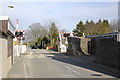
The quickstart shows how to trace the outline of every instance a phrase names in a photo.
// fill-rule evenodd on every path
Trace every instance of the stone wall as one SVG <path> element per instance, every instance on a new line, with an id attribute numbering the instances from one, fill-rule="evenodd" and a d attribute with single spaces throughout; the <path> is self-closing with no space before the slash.
<path id="1" fill-rule="evenodd" d="M 74 55 L 87 54 L 92 54 L 90 55 L 96 57 L 96 58 L 95 62 L 111 67 L 117 68 L 120 67 L 120 42 L 118 42 L 117 43 L 116 38 L 112 38 L 110 36 L 110 38 L 108 37 L 89 39 L 81 37 L 76 37 L 78 38 L 74 37 L 68 37 L 68 45 L 69 43 L 68 48 L 68 54 Z"/>
<path id="2" fill-rule="evenodd" d="M 88 43 L 89 39 L 82 37 L 68 37 L 68 54 L 75 55 L 88 54 Z"/>
<path id="3" fill-rule="evenodd" d="M 120 61 L 119 60 L 118 55 L 120 57 L 119 53 L 120 51 L 120 43 L 116 41 L 118 40 L 117 39 L 113 37 L 102 37 L 100 38 L 95 38 L 91 39 L 89 49 L 88 50 L 90 51 L 87 51 L 91 54 L 94 54 L 96 58 L 96 62 L 98 62 L 105 65 L 113 67 L 116 67 L 117 68 Z"/>
<path id="4" fill-rule="evenodd" d="M 120 67 L 118 64 L 120 64 L 120 52 L 119 54 L 120 50 L 120 43 L 116 42 L 105 42 L 107 43 L 104 42 L 102 43 L 100 43 L 96 44 L 96 50 L 97 48 L 96 53 L 96 62 L 98 62 L 104 65 L 110 66 L 111 67 L 118 68 L 118 65 Z"/>

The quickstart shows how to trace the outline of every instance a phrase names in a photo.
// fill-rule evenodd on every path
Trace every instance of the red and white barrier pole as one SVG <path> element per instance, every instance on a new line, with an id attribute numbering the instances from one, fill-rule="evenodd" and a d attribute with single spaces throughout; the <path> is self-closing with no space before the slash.
<path id="1" fill-rule="evenodd" d="M 19 51 L 19 45 L 18 44 L 20 43 L 17 43 L 16 48 L 16 53 L 15 53 L 18 58 L 20 56 Z M 14 31 L 19 32 L 18 27 L 18 18 L 16 21 L 16 30 Z M 17 36 L 16 39 L 18 42 Z"/>
<path id="2" fill-rule="evenodd" d="M 18 33 L 18 18 L 16 21 L 16 30 Z"/>

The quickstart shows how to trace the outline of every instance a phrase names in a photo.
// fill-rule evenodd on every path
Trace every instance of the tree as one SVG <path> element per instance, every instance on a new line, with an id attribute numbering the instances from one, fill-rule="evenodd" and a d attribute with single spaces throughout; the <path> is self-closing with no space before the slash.
<path id="1" fill-rule="evenodd" d="M 34 24 L 30 25 L 28 30 L 26 30 L 26 34 L 25 37 L 31 46 L 35 45 L 34 46 L 41 44 L 41 42 L 42 38 L 47 36 L 48 32 L 48 30 L 43 26 L 39 23 L 32 23 Z"/>
<path id="2" fill-rule="evenodd" d="M 95 30 L 96 36 L 98 34 L 102 34 L 102 32 L 103 32 L 101 27 L 103 24 L 102 20 L 100 18 L 99 20 L 96 24 L 96 32 Z"/>
<path id="3" fill-rule="evenodd" d="M 89 24 L 89 21 L 87 19 L 86 24 Z"/>
<path id="4" fill-rule="evenodd" d="M 92 19 L 89 24 L 90 29 L 89 30 L 89 34 L 91 35 L 95 35 L 95 27 L 96 27 L 94 22 L 93 21 Z"/>
<path id="5" fill-rule="evenodd" d="M 80 37 L 83 36 L 84 25 L 82 21 L 81 21 L 76 25 L 76 29 L 73 30 L 73 35 L 76 36 Z"/>
<path id="6" fill-rule="evenodd" d="M 110 23 L 110 27 L 113 33 L 114 32 L 118 32 L 118 20 L 116 18 L 114 21 L 113 19 Z"/>
<path id="7" fill-rule="evenodd" d="M 95 35 L 95 27 L 96 29 L 95 23 L 91 20 L 90 22 L 86 21 L 85 27 L 84 31 L 85 35 Z"/>
<path id="8" fill-rule="evenodd" d="M 50 27 L 50 31 L 49 32 L 50 35 L 49 36 L 51 44 L 51 46 L 55 46 L 56 48 L 57 37 L 58 39 L 59 34 L 58 29 L 55 23 L 56 22 L 53 22 Z"/>
<path id="9" fill-rule="evenodd" d="M 101 34 L 110 33 L 111 31 L 110 26 L 108 20 L 103 20 L 101 28 Z"/>
<path id="10" fill-rule="evenodd" d="M 99 19 L 99 21 L 95 23 L 95 22 L 91 20 L 89 23 L 88 19 L 84 25 L 82 22 L 82 20 L 78 25 L 77 23 L 76 29 L 73 30 L 74 35 L 77 36 L 82 36 L 82 32 L 83 33 L 86 35 L 96 35 L 101 34 L 110 33 L 111 31 L 110 26 L 108 20 L 103 20 L 103 21 Z M 80 24 L 81 24 L 81 25 L 80 26 Z"/>

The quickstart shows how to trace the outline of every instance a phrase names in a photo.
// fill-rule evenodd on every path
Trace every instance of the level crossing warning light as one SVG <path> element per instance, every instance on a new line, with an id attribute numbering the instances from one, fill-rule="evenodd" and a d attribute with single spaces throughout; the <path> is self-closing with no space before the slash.
<path id="1" fill-rule="evenodd" d="M 24 32 L 26 32 L 22 30 L 18 31 L 20 30 L 16 30 L 15 35 L 17 39 L 21 39 L 24 40 L 25 39 L 24 36 L 25 35 Z"/>

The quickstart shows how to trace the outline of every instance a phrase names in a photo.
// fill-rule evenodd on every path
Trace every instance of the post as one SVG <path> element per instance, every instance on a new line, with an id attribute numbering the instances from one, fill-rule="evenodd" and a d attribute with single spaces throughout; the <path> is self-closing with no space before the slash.
<path id="1" fill-rule="evenodd" d="M 42 40 L 42 50 L 43 48 L 43 38 Z"/>
<path id="2" fill-rule="evenodd" d="M 18 18 L 16 21 L 16 30 L 18 30 Z"/>
<path id="3" fill-rule="evenodd" d="M 19 43 L 17 43 L 16 48 L 17 49 L 16 52 L 16 56 L 19 57 Z M 18 18 L 16 21 L 16 31 L 18 31 Z M 17 40 L 18 42 L 18 39 Z"/>

